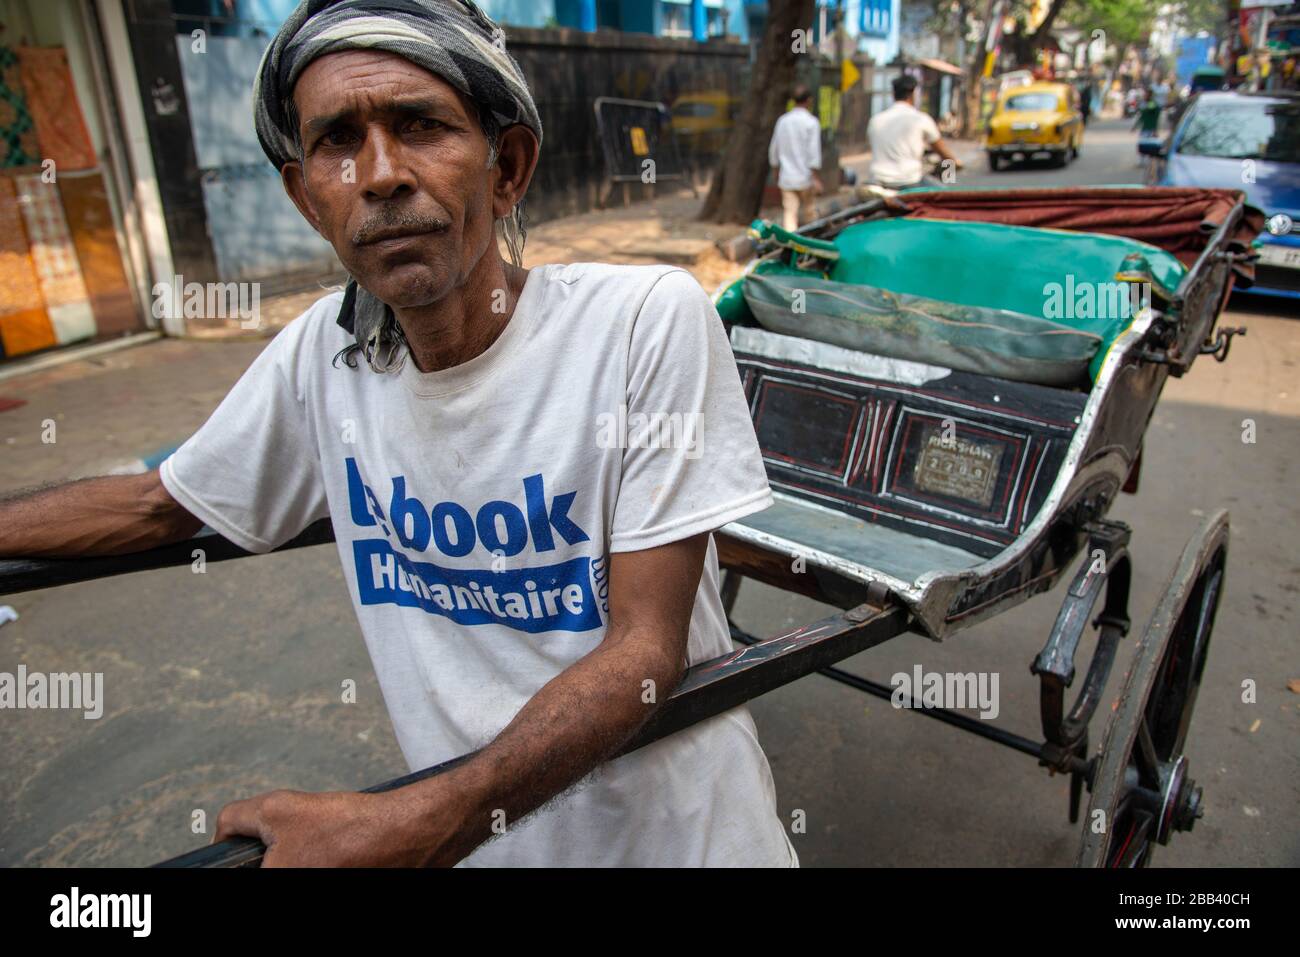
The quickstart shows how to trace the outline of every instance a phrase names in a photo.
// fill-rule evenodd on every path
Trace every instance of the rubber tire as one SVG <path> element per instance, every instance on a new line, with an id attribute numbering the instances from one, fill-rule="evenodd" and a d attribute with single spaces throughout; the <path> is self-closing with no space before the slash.
<path id="1" fill-rule="evenodd" d="M 988 152 L 987 154 L 990 171 L 995 173 L 1003 171 L 1005 168 L 1000 157 L 996 154 L 992 152 Z"/>
<path id="2" fill-rule="evenodd" d="M 1194 613 L 1199 600 L 1201 613 L 1192 646 L 1181 651 L 1193 685 L 1184 693 L 1170 752 L 1185 754 L 1188 727 L 1194 710 L 1223 589 L 1228 553 L 1229 527 L 1227 513 L 1222 510 L 1204 520 L 1190 538 L 1138 646 L 1103 733 L 1087 811 L 1083 816 L 1083 837 L 1075 864 L 1080 867 L 1107 867 L 1110 843 L 1091 832 L 1089 825 L 1098 809 L 1108 822 L 1114 818 L 1117 791 L 1135 743 L 1137 721 L 1142 717 L 1156 688 L 1172 646 L 1186 637 L 1180 630 L 1185 614 Z M 1218 582 L 1212 600 L 1206 603 L 1205 590 L 1218 574 Z M 1146 866 L 1152 849 L 1148 846 L 1137 866 Z"/>

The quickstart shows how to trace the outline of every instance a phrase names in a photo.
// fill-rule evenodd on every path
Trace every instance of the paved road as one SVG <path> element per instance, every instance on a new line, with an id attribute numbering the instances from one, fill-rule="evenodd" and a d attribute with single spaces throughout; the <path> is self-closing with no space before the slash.
<path id="1" fill-rule="evenodd" d="M 949 144 L 964 163 L 964 168 L 956 172 L 955 185 L 963 188 L 1044 187 L 1088 185 L 1141 184 L 1142 170 L 1137 160 L 1135 133 L 1131 132 L 1127 120 L 1095 121 L 1088 127 L 1079 157 L 1064 168 L 1054 168 L 1046 159 L 1034 160 L 1003 167 L 1002 171 L 995 173 L 990 170 L 986 156 L 978 143 L 973 141 L 955 141 Z M 864 154 L 842 164 L 857 171 L 860 182 L 867 182 L 869 160 Z"/>
<path id="2" fill-rule="evenodd" d="M 384 779 L 403 768 L 331 547 L 215 565 L 199 576 L 184 568 L 15 596 L 20 621 L 0 627 L 0 670 L 103 671 L 106 713 L 95 722 L 67 712 L 5 712 L 0 718 L 0 864 L 146 864 L 207 841 L 191 830 L 196 810 L 212 816 L 228 800 L 278 786 L 312 789 L 350 788 Z M 1192 771 L 1207 787 L 1207 816 L 1192 834 L 1157 855 L 1157 864 L 1300 864 L 1296 697 L 1284 686 L 1300 674 L 1297 658 L 1296 451 L 1299 446 L 1300 311 L 1242 299 L 1225 321 L 1250 327 L 1225 366 L 1203 361 L 1188 378 L 1170 384 L 1148 434 L 1142 492 L 1121 501 L 1114 513 L 1134 525 L 1136 576 L 1132 613 L 1143 622 L 1199 515 L 1225 503 L 1232 509 L 1234 533 L 1229 584 L 1191 737 Z M 806 813 L 807 832 L 794 837 L 805 865 L 1065 865 L 1073 858 L 1078 836 L 1065 820 L 1066 784 L 1022 757 L 814 676 L 752 705 L 774 771 L 781 814 Z M 0 490 L 21 486 L 151 451 L 189 435 L 257 352 L 258 346 L 168 342 L 54 370 L 21 383 L 28 405 L 0 416 Z M 845 665 L 881 681 L 920 662 L 927 670 L 1000 672 L 1003 725 L 1030 734 L 1037 726 L 1037 697 L 1027 668 L 1055 616 L 1060 590 L 941 645 L 906 636 Z M 990 176 L 978 156 L 962 183 L 1013 185 L 1135 181 L 1133 140 L 1118 123 L 1090 128 L 1082 159 L 1066 170 L 1023 169 Z M 771 633 L 826 611 L 810 602 L 751 583 L 742 590 L 737 618 L 749 630 Z M 1242 705 L 1239 688 L 1246 677 L 1258 682 L 1258 704 Z M 45 418 L 59 421 L 57 444 L 39 441 Z M 1240 442 L 1245 418 L 1255 420 L 1257 443 Z M 342 703 L 341 684 L 357 681 L 357 703 Z"/>
<path id="3" fill-rule="evenodd" d="M 1137 159 L 1135 134 L 1129 130 L 1129 123 L 1118 120 L 1094 121 L 1085 132 L 1085 138 L 1079 157 L 1063 169 L 1056 169 L 1043 159 L 1004 168 L 1002 172 L 990 172 L 985 154 L 976 148 L 969 149 L 962 143 L 962 153 L 965 169 L 958 173 L 958 185 L 989 187 L 1040 187 L 1142 183 L 1142 171 Z"/>

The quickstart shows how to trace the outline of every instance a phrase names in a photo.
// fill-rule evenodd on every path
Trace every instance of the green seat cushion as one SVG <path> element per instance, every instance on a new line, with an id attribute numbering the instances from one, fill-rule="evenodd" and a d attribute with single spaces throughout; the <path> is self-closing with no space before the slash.
<path id="1" fill-rule="evenodd" d="M 752 325 L 753 316 L 749 309 L 744 296 L 743 286 L 746 276 L 741 276 L 731 282 L 716 295 L 715 306 L 722 320 L 729 324 Z M 778 260 L 768 259 L 755 263 L 750 274 L 806 276 L 821 277 L 823 273 L 797 269 Z"/>
<path id="2" fill-rule="evenodd" d="M 742 323 L 757 318 L 748 299 L 778 305 L 778 294 L 770 282 L 762 292 L 752 277 L 803 277 L 809 289 L 821 279 L 855 288 L 846 291 L 881 328 L 883 311 L 919 305 L 929 319 L 895 330 L 911 341 L 907 356 L 938 363 L 939 355 L 926 355 L 920 337 L 932 331 L 941 336 L 942 318 L 968 323 L 949 344 L 970 350 L 986 326 L 995 365 L 1011 341 L 1021 341 L 1010 353 L 1014 359 L 1030 358 L 1037 350 L 1064 351 L 1070 363 L 1094 336 L 1096 343 L 1087 370 L 1094 382 L 1111 345 L 1132 321 L 1132 308 L 1120 279 L 1151 281 L 1154 297 L 1168 296 L 1185 275 L 1186 269 L 1172 254 L 1147 243 L 1105 234 L 918 218 L 888 218 L 847 226 L 833 241 L 839 257 L 822 259 L 818 268 L 799 269 L 781 259 L 765 259 L 719 294 L 717 306 L 725 321 Z M 825 333 L 825 322 L 805 323 L 801 331 L 778 319 L 785 333 L 818 339 L 814 326 L 837 343 L 862 342 L 861 331 Z M 1038 382 L 1058 381 L 1060 370 L 1044 369 L 1041 375 L 1012 376 Z M 956 367 L 978 372 L 987 364 L 976 355 L 974 365 L 959 358 Z M 1041 345 L 1028 345 L 1035 319 L 1045 337 Z M 970 307 L 977 312 L 944 310 L 943 304 Z M 1062 329 L 1088 334 L 1082 337 L 1061 336 Z M 879 348 L 895 336 L 875 337 Z M 771 311 L 764 325 L 775 328 Z M 848 347 L 870 350 L 862 344 Z"/>
<path id="3" fill-rule="evenodd" d="M 1155 288 L 1175 289 L 1186 269 L 1171 253 L 1146 243 L 1111 235 L 984 223 L 894 217 L 846 227 L 835 239 L 841 254 L 828 273 L 832 280 L 971 306 L 1004 310 L 1030 317 L 1038 317 L 1098 336 L 1102 340 L 1091 367 L 1094 379 L 1109 346 L 1132 321 L 1131 314 L 1117 314 L 1114 301 L 1102 302 L 1128 258 L 1136 254 L 1144 259 Z M 1089 289 L 1094 293 L 1090 302 L 1080 297 Z"/>
<path id="4" fill-rule="evenodd" d="M 1018 381 L 1065 387 L 1087 384 L 1090 365 L 1102 343 L 1099 334 L 1000 309 L 971 306 L 807 275 L 751 273 L 744 279 L 743 290 L 750 311 L 764 329 L 827 343 L 876 355 L 922 362 Z"/>

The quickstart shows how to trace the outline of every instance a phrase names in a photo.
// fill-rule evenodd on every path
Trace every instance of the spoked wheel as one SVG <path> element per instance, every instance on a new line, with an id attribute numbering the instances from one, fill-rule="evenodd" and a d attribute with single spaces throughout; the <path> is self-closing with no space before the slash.
<path id="1" fill-rule="evenodd" d="M 1155 844 L 1167 845 L 1174 832 L 1191 830 L 1201 812 L 1202 789 L 1191 779 L 1184 750 L 1224 581 L 1229 528 L 1227 512 L 1221 512 L 1207 520 L 1190 540 L 1143 637 L 1112 716 L 1093 775 L 1090 806 L 1084 821 L 1083 841 L 1077 862 L 1078 866 L 1128 868 L 1148 865 Z"/>

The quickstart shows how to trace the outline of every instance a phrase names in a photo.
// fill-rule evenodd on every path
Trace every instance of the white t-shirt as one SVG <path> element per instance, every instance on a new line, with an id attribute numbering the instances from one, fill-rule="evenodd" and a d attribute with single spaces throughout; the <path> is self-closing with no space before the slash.
<path id="1" fill-rule="evenodd" d="M 780 189 L 801 190 L 811 186 L 813 171 L 820 170 L 822 161 L 820 135 L 820 124 L 817 118 L 804 107 L 795 107 L 778 118 L 769 146 L 769 165 L 778 166 L 778 185 Z"/>
<path id="2" fill-rule="evenodd" d="M 422 374 L 409 357 L 400 373 L 384 374 L 331 361 L 353 338 L 336 323 L 342 293 L 327 295 L 284 329 L 258 357 L 204 426 L 161 466 L 162 481 L 180 505 L 250 552 L 268 552 L 320 517 L 331 516 L 348 586 L 402 751 L 411 769 L 425 768 L 489 743 L 545 683 L 600 644 L 608 622 L 609 554 L 651 548 L 707 531 L 769 506 L 772 500 L 743 391 L 721 320 L 698 282 L 680 267 L 579 264 L 533 267 L 507 327 L 484 353 L 453 368 Z M 606 764 L 579 787 L 473 853 L 465 863 L 488 865 L 792 866 L 798 862 L 776 812 L 773 780 L 747 709 L 737 708 Z M 717 553 L 711 538 L 689 628 L 688 663 L 693 664 L 733 651 L 719 595 Z"/>
<path id="3" fill-rule="evenodd" d="M 868 125 L 868 137 L 872 154 L 869 178 L 874 182 L 890 185 L 911 185 L 920 181 L 924 174 L 923 157 L 925 149 L 940 139 L 940 132 L 932 117 L 905 101 L 896 101 L 893 105 L 871 118 Z"/>

